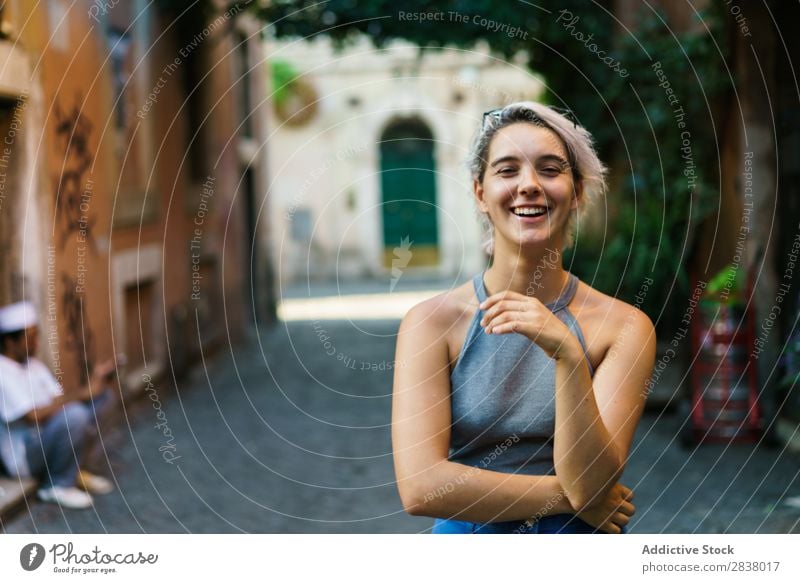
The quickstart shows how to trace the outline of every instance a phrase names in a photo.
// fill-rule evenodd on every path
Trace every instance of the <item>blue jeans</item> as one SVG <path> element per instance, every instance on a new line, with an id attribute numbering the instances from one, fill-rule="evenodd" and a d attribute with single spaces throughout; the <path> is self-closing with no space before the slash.
<path id="1" fill-rule="evenodd" d="M 88 403 L 80 402 L 69 402 L 45 421 L 37 426 L 32 426 L 25 437 L 25 452 L 31 474 L 41 480 L 41 487 L 46 488 L 52 486 L 71 487 L 75 485 L 78 471 L 78 463 L 84 449 L 87 433 L 90 427 L 95 425 L 95 412 L 100 413 L 110 399 L 111 390 L 107 390 Z"/>
<path id="2" fill-rule="evenodd" d="M 608 534 L 596 529 L 573 514 L 558 514 L 543 517 L 531 524 L 527 524 L 526 521 L 515 521 L 484 523 L 477 523 L 448 519 L 436 518 L 431 534 Z M 627 532 L 626 526 L 621 529 L 622 534 Z"/>

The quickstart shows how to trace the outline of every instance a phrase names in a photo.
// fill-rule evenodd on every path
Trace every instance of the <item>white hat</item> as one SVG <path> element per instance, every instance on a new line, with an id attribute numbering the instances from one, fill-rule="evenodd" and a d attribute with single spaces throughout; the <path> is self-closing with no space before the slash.
<path id="1" fill-rule="evenodd" d="M 8 305 L 0 308 L 0 333 L 7 333 L 19 331 L 38 324 L 38 319 L 35 307 L 31 302 L 24 301 Z"/>

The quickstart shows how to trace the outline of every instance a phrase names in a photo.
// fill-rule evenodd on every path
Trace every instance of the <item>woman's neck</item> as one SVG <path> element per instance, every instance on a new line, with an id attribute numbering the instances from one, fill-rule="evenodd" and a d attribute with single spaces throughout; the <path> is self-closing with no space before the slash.
<path id="1" fill-rule="evenodd" d="M 542 303 L 550 303 L 560 296 L 567 281 L 567 277 L 562 265 L 562 254 L 557 248 L 547 247 L 535 253 L 526 251 L 524 256 L 501 252 L 496 252 L 491 266 L 487 269 L 484 279 L 488 295 L 508 290 L 539 299 Z"/>

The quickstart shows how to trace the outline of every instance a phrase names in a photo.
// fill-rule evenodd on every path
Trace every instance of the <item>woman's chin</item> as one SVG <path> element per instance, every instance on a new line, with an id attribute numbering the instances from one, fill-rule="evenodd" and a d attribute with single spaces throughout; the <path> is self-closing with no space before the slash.
<path id="1" fill-rule="evenodd" d="M 515 237 L 510 239 L 510 243 L 522 249 L 530 248 L 553 247 L 554 245 L 558 245 L 558 237 L 548 231 L 543 231 L 538 233 L 531 233 L 533 232 L 519 234 Z"/>

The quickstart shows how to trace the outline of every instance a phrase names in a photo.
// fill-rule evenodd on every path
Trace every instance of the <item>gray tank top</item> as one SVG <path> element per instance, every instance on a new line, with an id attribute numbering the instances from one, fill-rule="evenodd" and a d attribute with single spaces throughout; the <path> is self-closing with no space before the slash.
<path id="1" fill-rule="evenodd" d="M 553 440 L 555 421 L 555 362 L 536 344 L 521 334 L 488 335 L 479 324 L 484 312 L 478 309 L 470 324 L 461 352 L 451 375 L 452 426 L 449 460 L 470 466 L 502 472 L 535 475 L 554 475 Z M 568 282 L 560 296 L 552 302 L 545 304 L 575 335 L 586 353 L 586 345 L 578 323 L 567 307 L 574 296 L 579 280 L 574 274 L 568 272 Z M 474 276 L 473 283 L 479 303 L 487 298 L 482 272 Z M 592 377 L 595 372 L 587 357 L 587 361 Z"/>

